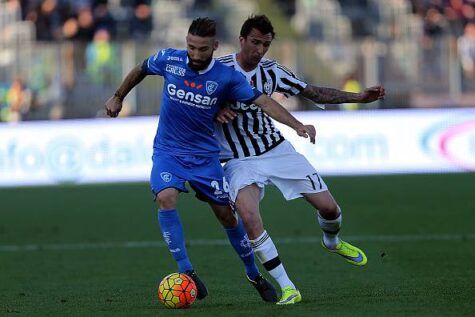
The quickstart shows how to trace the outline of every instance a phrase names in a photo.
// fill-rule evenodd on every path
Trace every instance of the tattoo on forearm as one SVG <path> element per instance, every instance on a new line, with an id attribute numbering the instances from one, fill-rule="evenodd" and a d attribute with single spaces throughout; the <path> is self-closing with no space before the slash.
<path id="1" fill-rule="evenodd" d="M 354 93 L 347 92 L 336 89 L 331 88 L 319 87 L 309 85 L 303 90 L 302 95 L 305 97 L 317 103 L 323 103 L 334 104 L 350 102 L 358 102 L 357 98 L 358 94 Z"/>

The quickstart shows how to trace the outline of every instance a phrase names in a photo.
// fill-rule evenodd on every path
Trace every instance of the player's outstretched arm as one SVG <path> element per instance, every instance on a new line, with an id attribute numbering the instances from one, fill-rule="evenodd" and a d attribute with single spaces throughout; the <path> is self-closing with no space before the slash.
<path id="1" fill-rule="evenodd" d="M 354 93 L 343 91 L 337 89 L 313 86 L 312 85 L 308 85 L 301 93 L 301 95 L 317 103 L 337 104 L 342 103 L 369 103 L 378 100 L 384 99 L 385 93 L 384 87 L 380 86 L 375 86 L 367 88 L 361 93 Z"/>
<path id="2" fill-rule="evenodd" d="M 264 94 L 263 94 L 253 101 L 256 105 L 260 106 L 262 110 L 272 118 L 290 127 L 296 131 L 299 136 L 306 138 L 310 138 L 311 143 L 315 143 L 315 137 L 316 133 L 315 129 L 313 125 L 305 125 L 299 121 L 282 106 L 271 98 Z"/>
<path id="3" fill-rule="evenodd" d="M 105 109 L 108 116 L 113 117 L 117 117 L 120 112 L 122 108 L 122 103 L 127 94 L 139 83 L 147 76 L 143 71 L 142 64 L 138 64 L 137 66 L 132 69 L 124 79 L 122 83 L 112 97 L 107 100 L 105 104 Z"/>

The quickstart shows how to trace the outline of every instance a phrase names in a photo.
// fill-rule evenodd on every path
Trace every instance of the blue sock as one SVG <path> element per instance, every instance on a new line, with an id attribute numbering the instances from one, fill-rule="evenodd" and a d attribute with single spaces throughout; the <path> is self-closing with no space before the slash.
<path id="1" fill-rule="evenodd" d="M 255 279 L 259 275 L 259 271 L 255 263 L 254 257 L 254 253 L 252 249 L 248 238 L 245 232 L 241 219 L 239 219 L 238 225 L 233 228 L 225 228 L 226 233 L 231 244 L 243 262 L 245 266 L 246 273 L 250 279 Z"/>
<path id="2" fill-rule="evenodd" d="M 169 210 L 158 210 L 158 218 L 160 225 L 163 237 L 168 246 L 169 250 L 174 258 L 178 265 L 179 272 L 184 272 L 193 269 L 192 265 L 187 255 L 184 238 L 184 234 L 183 229 L 178 213 L 176 209 Z"/>

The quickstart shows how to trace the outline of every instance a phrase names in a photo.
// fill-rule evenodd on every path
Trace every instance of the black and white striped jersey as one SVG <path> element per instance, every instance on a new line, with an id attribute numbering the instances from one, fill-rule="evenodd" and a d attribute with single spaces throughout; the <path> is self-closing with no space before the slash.
<path id="1" fill-rule="evenodd" d="M 260 155 L 272 149 L 285 140 L 281 133 L 274 125 L 272 119 L 255 104 L 246 104 L 238 102 L 229 105 L 238 115 L 234 120 L 226 124 L 218 124 L 216 130 L 221 149 L 220 156 L 220 160 L 225 161 L 234 158 L 240 158 Z M 249 72 L 244 71 L 239 65 L 236 59 L 236 54 L 230 54 L 217 58 L 220 62 L 235 69 L 240 72 L 245 76 L 252 86 L 269 96 L 276 92 L 282 93 L 288 97 L 298 94 L 308 85 L 296 76 L 288 69 L 273 60 L 263 58 L 255 69 Z"/>

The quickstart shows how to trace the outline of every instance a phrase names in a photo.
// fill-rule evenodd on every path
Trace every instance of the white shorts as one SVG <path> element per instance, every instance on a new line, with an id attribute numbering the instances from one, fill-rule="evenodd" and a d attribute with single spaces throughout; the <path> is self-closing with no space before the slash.
<path id="1" fill-rule="evenodd" d="M 295 150 L 291 143 L 286 140 L 275 148 L 259 156 L 254 156 L 238 159 L 233 159 L 225 163 L 224 168 L 225 174 L 230 186 L 229 197 L 235 203 L 239 190 L 251 184 L 255 184 L 261 188 L 260 199 L 264 198 L 264 190 L 265 186 L 271 184 L 279 188 L 285 198 L 289 200 L 302 197 L 302 193 L 316 193 L 328 190 L 326 184 L 306 158 Z"/>

